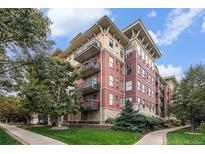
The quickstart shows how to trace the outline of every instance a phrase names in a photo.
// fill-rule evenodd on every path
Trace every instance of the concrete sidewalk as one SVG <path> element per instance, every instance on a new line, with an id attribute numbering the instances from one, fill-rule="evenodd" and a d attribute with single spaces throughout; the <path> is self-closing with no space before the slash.
<path id="1" fill-rule="evenodd" d="M 6 130 L 9 134 L 24 144 L 35 145 L 66 145 L 65 143 L 58 141 L 54 139 L 49 138 L 35 133 L 28 131 L 12 125 L 9 125 L 0 123 L 0 127 L 1 127 Z"/>
<path id="2" fill-rule="evenodd" d="M 166 145 L 167 143 L 166 139 L 166 135 L 168 132 L 177 130 L 182 128 L 189 127 L 187 126 L 181 126 L 183 127 L 178 127 L 167 129 L 155 131 L 151 132 L 146 135 L 140 140 L 135 144 L 137 145 Z"/>

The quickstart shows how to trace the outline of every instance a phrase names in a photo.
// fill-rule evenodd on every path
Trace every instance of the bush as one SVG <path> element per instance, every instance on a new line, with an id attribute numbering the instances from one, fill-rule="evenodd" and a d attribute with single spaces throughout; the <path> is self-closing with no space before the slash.
<path id="1" fill-rule="evenodd" d="M 94 121 L 82 120 L 83 121 L 79 121 L 79 123 L 84 124 L 100 124 L 100 121 Z"/>
<path id="2" fill-rule="evenodd" d="M 166 122 L 163 119 L 155 117 L 150 117 L 137 113 L 140 111 L 135 111 L 131 102 L 130 101 L 126 101 L 125 103 L 125 107 L 119 115 L 115 120 L 114 126 L 113 124 L 112 129 L 117 130 L 133 132 L 144 132 L 152 130 L 157 130 L 155 129 L 163 128 Z"/>
<path id="3" fill-rule="evenodd" d="M 108 124 L 115 124 L 115 119 L 113 118 L 109 118 L 107 119 L 106 119 L 105 123 Z"/>

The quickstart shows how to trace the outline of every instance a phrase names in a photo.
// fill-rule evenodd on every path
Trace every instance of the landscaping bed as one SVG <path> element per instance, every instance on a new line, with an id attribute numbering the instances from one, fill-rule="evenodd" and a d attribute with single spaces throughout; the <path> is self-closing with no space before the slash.
<path id="1" fill-rule="evenodd" d="M 25 129 L 45 136 L 46 136 L 63 142 L 67 144 L 76 145 L 127 145 L 134 144 L 144 136 L 142 134 L 126 132 L 116 131 L 108 129 L 92 128 L 70 128 L 66 130 L 51 130 L 50 127 L 30 127 Z"/>

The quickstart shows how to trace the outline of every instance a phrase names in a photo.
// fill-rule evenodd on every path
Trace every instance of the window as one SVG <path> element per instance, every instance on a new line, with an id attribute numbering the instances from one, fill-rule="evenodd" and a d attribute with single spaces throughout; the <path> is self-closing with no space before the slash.
<path id="1" fill-rule="evenodd" d="M 148 64 L 148 57 L 146 53 L 145 56 L 145 63 Z"/>
<path id="2" fill-rule="evenodd" d="M 149 87 L 148 91 L 149 89 L 148 94 L 150 97 L 151 95 L 151 89 Z"/>
<path id="3" fill-rule="evenodd" d="M 113 48 L 113 39 L 110 38 L 109 41 L 109 47 Z"/>
<path id="4" fill-rule="evenodd" d="M 128 101 L 132 102 L 132 97 L 129 97 L 125 99 L 127 100 L 125 101 L 130 100 Z"/>
<path id="5" fill-rule="evenodd" d="M 113 105 L 113 100 L 114 98 L 113 94 L 109 94 L 109 105 Z"/>
<path id="6" fill-rule="evenodd" d="M 109 75 L 109 86 L 112 86 L 113 88 L 113 76 L 111 75 Z"/>
<path id="7" fill-rule="evenodd" d="M 141 98 L 138 98 L 138 106 L 140 109 L 141 105 Z"/>
<path id="8" fill-rule="evenodd" d="M 151 67 L 151 59 L 149 57 L 148 62 L 149 67 Z"/>
<path id="9" fill-rule="evenodd" d="M 143 98 L 141 103 L 143 110 L 145 107 L 145 100 Z"/>
<path id="10" fill-rule="evenodd" d="M 141 85 L 140 81 L 136 82 L 138 83 L 137 86 L 138 91 L 141 91 Z"/>
<path id="11" fill-rule="evenodd" d="M 124 91 L 124 82 L 122 80 L 120 83 L 120 90 L 123 91 Z"/>
<path id="12" fill-rule="evenodd" d="M 132 73 L 132 65 L 130 64 L 129 63 L 126 67 L 126 75 L 128 75 Z"/>
<path id="13" fill-rule="evenodd" d="M 123 60 L 124 56 L 124 49 L 122 47 L 120 50 L 120 56 Z"/>
<path id="14" fill-rule="evenodd" d="M 154 77 L 152 77 L 152 83 L 154 86 Z"/>
<path id="15" fill-rule="evenodd" d="M 140 46 L 137 46 L 137 51 L 139 58 L 141 55 L 141 51 Z"/>
<path id="16" fill-rule="evenodd" d="M 124 101 L 123 97 L 120 97 L 120 107 L 124 107 L 125 104 Z"/>
<path id="17" fill-rule="evenodd" d="M 145 60 L 145 56 L 144 58 L 145 54 L 143 50 L 141 50 L 142 52 L 142 60 Z"/>
<path id="18" fill-rule="evenodd" d="M 126 91 L 128 91 L 132 90 L 132 81 L 127 81 L 126 84 Z"/>
<path id="19" fill-rule="evenodd" d="M 126 59 L 127 57 L 132 55 L 132 49 L 130 48 L 129 47 L 126 51 Z"/>
<path id="20" fill-rule="evenodd" d="M 141 67 L 138 63 L 138 70 L 137 71 L 140 76 L 141 74 Z"/>
<path id="21" fill-rule="evenodd" d="M 113 68 L 113 65 L 114 61 L 112 57 L 109 57 L 109 67 Z"/>
<path id="22" fill-rule="evenodd" d="M 149 111 L 151 111 L 152 105 L 150 101 L 149 104 Z"/>
<path id="23" fill-rule="evenodd" d="M 142 67 L 142 77 L 145 78 L 145 71 Z"/>
<path id="24" fill-rule="evenodd" d="M 142 93 L 145 93 L 145 86 L 146 85 L 142 84 Z"/>

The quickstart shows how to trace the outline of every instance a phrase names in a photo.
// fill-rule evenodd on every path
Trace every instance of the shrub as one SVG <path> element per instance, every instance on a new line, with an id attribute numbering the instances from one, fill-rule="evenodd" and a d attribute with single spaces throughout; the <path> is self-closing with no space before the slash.
<path id="1" fill-rule="evenodd" d="M 84 124 L 100 124 L 100 122 L 98 121 L 94 121 L 82 120 L 83 121 L 79 121 L 79 123 Z"/>
<path id="2" fill-rule="evenodd" d="M 109 118 L 107 119 L 106 119 L 105 123 L 108 124 L 115 124 L 115 119 L 113 118 Z"/>
<path id="3" fill-rule="evenodd" d="M 119 115 L 115 120 L 115 122 L 113 126 L 112 125 L 112 129 L 117 130 L 133 132 L 143 132 L 157 129 L 162 128 L 165 123 L 165 122 L 163 119 L 155 117 L 150 117 L 143 115 L 139 113 L 138 112 L 140 111 L 135 111 L 133 108 L 132 102 L 128 101 L 125 102 L 125 107 Z"/>

